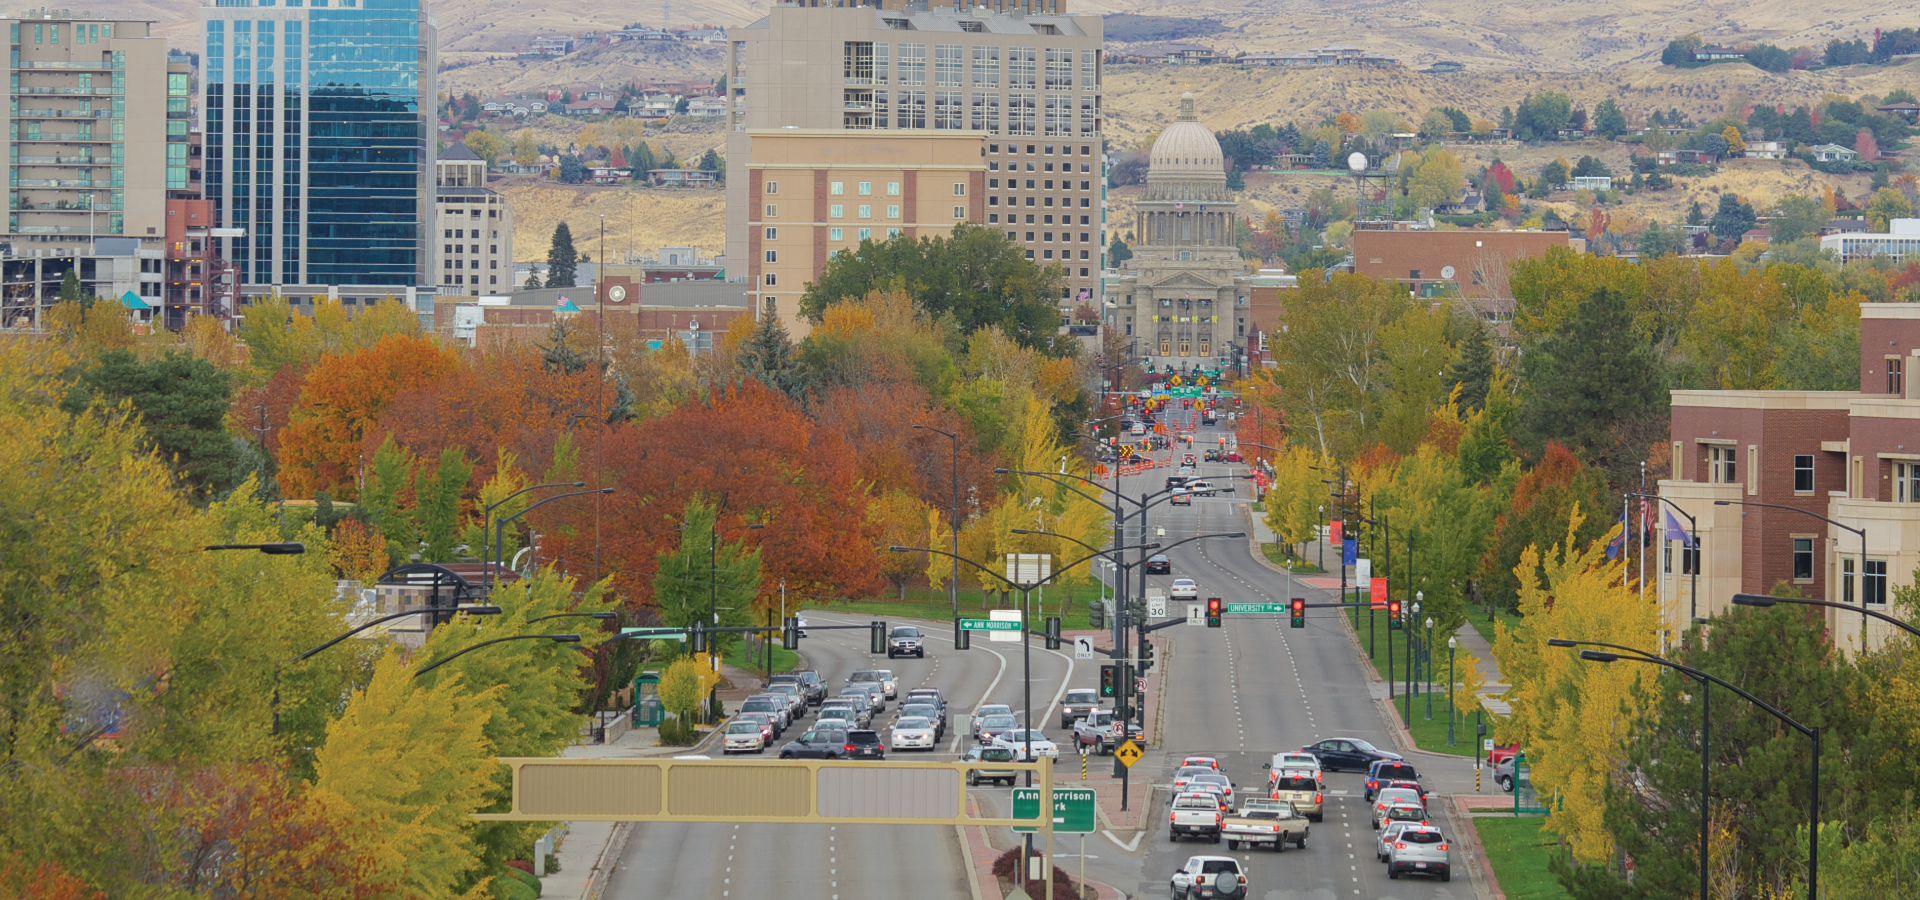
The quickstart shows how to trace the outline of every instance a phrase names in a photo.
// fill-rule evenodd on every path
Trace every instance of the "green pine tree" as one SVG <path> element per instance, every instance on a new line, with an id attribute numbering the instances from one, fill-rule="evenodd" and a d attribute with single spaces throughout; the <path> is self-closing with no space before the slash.
<path id="1" fill-rule="evenodd" d="M 529 264 L 529 274 L 523 288 L 531 290 L 540 289 L 543 287 L 538 266 L 537 264 Z"/>
<path id="2" fill-rule="evenodd" d="M 91 294 L 85 291 L 79 280 L 77 267 L 67 269 L 56 297 L 59 302 L 76 302 L 80 304 L 83 311 L 90 310 L 95 300 Z"/>
<path id="3" fill-rule="evenodd" d="M 416 505 L 422 540 L 427 546 L 422 552 L 424 562 L 455 562 L 454 539 L 460 526 L 461 500 L 470 480 L 472 468 L 463 448 L 451 445 L 443 451 L 431 479 L 423 468 L 416 477 Z"/>
<path id="4" fill-rule="evenodd" d="M 1459 405 L 1463 413 L 1483 409 L 1494 374 L 1494 358 L 1492 344 L 1484 321 L 1476 318 L 1473 326 L 1460 344 L 1458 358 L 1447 372 L 1447 381 L 1460 386 Z"/>
<path id="5" fill-rule="evenodd" d="M 556 319 L 549 328 L 548 343 L 535 345 L 542 352 L 543 367 L 550 371 L 563 372 L 570 375 L 585 371 L 591 364 L 592 360 L 574 346 L 573 329 L 566 321 Z"/>
<path id="6" fill-rule="evenodd" d="M 545 287 L 576 287 L 576 265 L 578 257 L 568 225 L 564 220 L 556 225 L 553 233 L 547 258 L 548 274 L 545 280 Z"/>
<path id="7" fill-rule="evenodd" d="M 760 549 L 747 550 L 742 541 L 715 542 L 716 506 L 697 498 L 688 502 L 683 512 L 679 548 L 659 554 L 657 574 L 653 578 L 654 596 L 664 625 L 679 627 L 698 621 L 711 622 L 711 614 L 716 611 L 722 626 L 739 626 L 751 624 L 753 600 L 758 596 L 762 573 Z M 715 642 L 724 646 L 734 639 L 732 635 L 718 635 Z"/>
<path id="8" fill-rule="evenodd" d="M 199 497 L 217 496 L 233 488 L 239 481 L 239 460 L 234 438 L 226 428 L 226 414 L 233 394 L 228 374 L 200 357 L 172 352 L 159 359 L 144 363 L 127 350 L 118 349 L 102 354 L 95 366 L 84 371 L 63 405 L 69 413 L 81 413 L 96 398 L 111 407 L 127 401 L 140 416 L 140 424 L 150 438 L 154 450 Z"/>
<path id="9" fill-rule="evenodd" d="M 1625 484 L 1634 478 L 1656 430 L 1664 435 L 1670 402 L 1658 359 L 1646 338 L 1636 330 L 1623 292 L 1602 287 L 1582 300 L 1573 315 L 1522 353 L 1524 395 L 1516 416 L 1515 438 L 1531 457 L 1538 458 L 1548 440 L 1557 441 L 1589 464 L 1607 471 L 1610 483 Z"/>
<path id="10" fill-rule="evenodd" d="M 736 363 L 743 378 L 752 378 L 772 389 L 799 400 L 805 387 L 802 370 L 794 357 L 794 346 L 789 334 L 770 304 L 753 331 L 741 345 Z"/>

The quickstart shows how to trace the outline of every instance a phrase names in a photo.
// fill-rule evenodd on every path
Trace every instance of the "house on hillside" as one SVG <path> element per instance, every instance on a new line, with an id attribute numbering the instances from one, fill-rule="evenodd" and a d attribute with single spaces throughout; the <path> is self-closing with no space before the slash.
<path id="1" fill-rule="evenodd" d="M 572 116 L 611 115 L 618 113 L 616 101 L 609 99 L 595 99 L 565 105 L 565 115 Z"/>
<path id="2" fill-rule="evenodd" d="M 1876 111 L 1884 114 L 1897 116 L 1905 121 L 1910 125 L 1920 123 L 1920 104 L 1908 102 L 1901 102 L 1876 107 Z"/>
<path id="3" fill-rule="evenodd" d="M 1776 141 L 1751 141 L 1746 143 L 1745 148 L 1742 155 L 1747 158 L 1766 159 L 1783 159 L 1786 155 L 1786 148 L 1784 142 Z"/>
<path id="4" fill-rule="evenodd" d="M 598 185 L 610 185 L 623 184 L 631 178 L 630 170 L 626 168 L 604 167 L 593 167 L 589 169 L 590 175 L 590 183 Z"/>
<path id="5" fill-rule="evenodd" d="M 726 111 L 726 103 L 724 99 L 715 97 L 697 97 L 688 100 L 688 108 L 684 115 L 697 118 L 704 117 L 717 117 L 723 115 Z"/>
<path id="6" fill-rule="evenodd" d="M 1688 149 L 1657 151 L 1655 157 L 1656 165 L 1662 166 L 1680 164 L 1691 164 L 1712 165 L 1718 161 L 1717 155 L 1707 151 Z"/>
<path id="7" fill-rule="evenodd" d="M 1397 58 L 1370 53 L 1357 46 L 1336 45 L 1323 47 L 1310 48 L 1309 52 L 1314 58 L 1314 66 L 1349 65 L 1390 67 L 1399 65 Z"/>
<path id="8" fill-rule="evenodd" d="M 649 181 L 656 186 L 671 187 L 710 187 L 718 184 L 715 172 L 689 168 L 653 169 L 647 171 Z"/>
<path id="9" fill-rule="evenodd" d="M 1744 51 L 1722 46 L 1704 46 L 1696 50 L 1693 55 L 1694 61 L 1699 63 L 1746 59 Z"/>
<path id="10" fill-rule="evenodd" d="M 1256 52 L 1247 54 L 1229 61 L 1245 66 L 1274 67 L 1300 67 L 1313 65 L 1315 57 L 1311 54 L 1297 53 Z"/>
<path id="11" fill-rule="evenodd" d="M 1834 144 L 1824 144 L 1809 148 L 1809 152 L 1820 162 L 1853 161 L 1859 161 L 1859 153 L 1849 148 Z"/>
<path id="12" fill-rule="evenodd" d="M 529 43 L 527 52 L 536 55 L 551 57 L 563 56 L 574 51 L 576 43 L 573 38 L 565 36 L 540 36 Z"/>
<path id="13" fill-rule="evenodd" d="M 1613 178 L 1609 176 L 1573 176 L 1569 184 L 1570 189 L 1574 191 L 1585 190 L 1599 192 L 1609 191 L 1613 189 Z"/>

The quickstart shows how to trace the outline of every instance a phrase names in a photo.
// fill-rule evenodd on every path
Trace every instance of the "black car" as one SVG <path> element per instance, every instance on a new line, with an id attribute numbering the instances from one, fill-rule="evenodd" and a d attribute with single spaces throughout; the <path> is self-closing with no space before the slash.
<path id="1" fill-rule="evenodd" d="M 1184 485 L 1187 481 L 1192 480 L 1193 476 L 1185 475 L 1174 475 L 1166 477 L 1166 488 L 1170 490 Z"/>
<path id="2" fill-rule="evenodd" d="M 853 730 L 834 728 L 816 728 L 805 733 L 798 739 L 783 746 L 780 753 L 780 759 L 843 759 L 848 757 L 849 736 Z"/>
<path id="3" fill-rule="evenodd" d="M 846 732 L 842 759 L 864 759 L 883 760 L 885 755 L 885 747 L 876 731 L 865 729 L 854 729 Z"/>
<path id="4" fill-rule="evenodd" d="M 1169 557 L 1164 554 L 1156 554 L 1148 558 L 1145 564 L 1145 574 L 1170 574 L 1171 570 Z"/>
<path id="5" fill-rule="evenodd" d="M 1366 741 L 1356 738 L 1333 738 L 1303 747 L 1302 751 L 1313 755 L 1320 760 L 1322 767 L 1327 770 L 1343 769 L 1361 771 L 1366 771 L 1375 760 L 1403 760 L 1401 754 L 1378 749 Z"/>

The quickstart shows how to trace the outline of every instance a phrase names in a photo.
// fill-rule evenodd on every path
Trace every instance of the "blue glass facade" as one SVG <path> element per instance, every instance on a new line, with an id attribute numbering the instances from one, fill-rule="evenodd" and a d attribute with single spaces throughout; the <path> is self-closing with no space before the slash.
<path id="1" fill-rule="evenodd" d="M 247 228 L 247 237 L 230 240 L 226 252 L 248 284 L 420 286 L 431 228 L 432 134 L 423 116 L 423 43 L 424 20 L 419 0 L 380 0 L 274 5 L 262 0 L 244 7 L 225 0 L 207 11 L 205 86 L 207 186 L 220 226 Z"/>

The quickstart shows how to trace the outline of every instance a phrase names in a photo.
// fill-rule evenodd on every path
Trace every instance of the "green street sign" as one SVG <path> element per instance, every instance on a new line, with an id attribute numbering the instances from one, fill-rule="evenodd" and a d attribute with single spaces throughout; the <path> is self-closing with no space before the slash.
<path id="1" fill-rule="evenodd" d="M 1178 398 L 1193 398 L 1203 396 L 1205 392 L 1205 388 L 1185 386 L 1173 387 L 1168 390 L 1170 396 Z"/>
<path id="2" fill-rule="evenodd" d="M 685 641 L 687 636 L 685 631 L 681 629 L 650 627 L 632 627 L 621 629 L 621 635 L 660 640 Z"/>
<path id="3" fill-rule="evenodd" d="M 1091 833 L 1095 832 L 1095 793 L 1093 789 L 1056 787 L 1053 792 L 1053 829 L 1055 833 Z M 1038 816 L 1041 788 L 1014 788 L 1013 794 L 1011 819 L 1032 818 Z M 1027 826 L 1013 826 L 1015 832 L 1036 832 L 1038 828 Z"/>
<path id="4" fill-rule="evenodd" d="M 1227 603 L 1224 612 L 1231 614 L 1256 614 L 1271 613 L 1275 614 L 1286 611 L 1286 605 L 1281 603 Z"/>
<path id="5" fill-rule="evenodd" d="M 963 630 L 996 631 L 1008 631 L 1017 632 L 1021 630 L 1021 623 L 1017 621 L 1010 621 L 971 619 L 960 619 L 960 625 Z"/>

